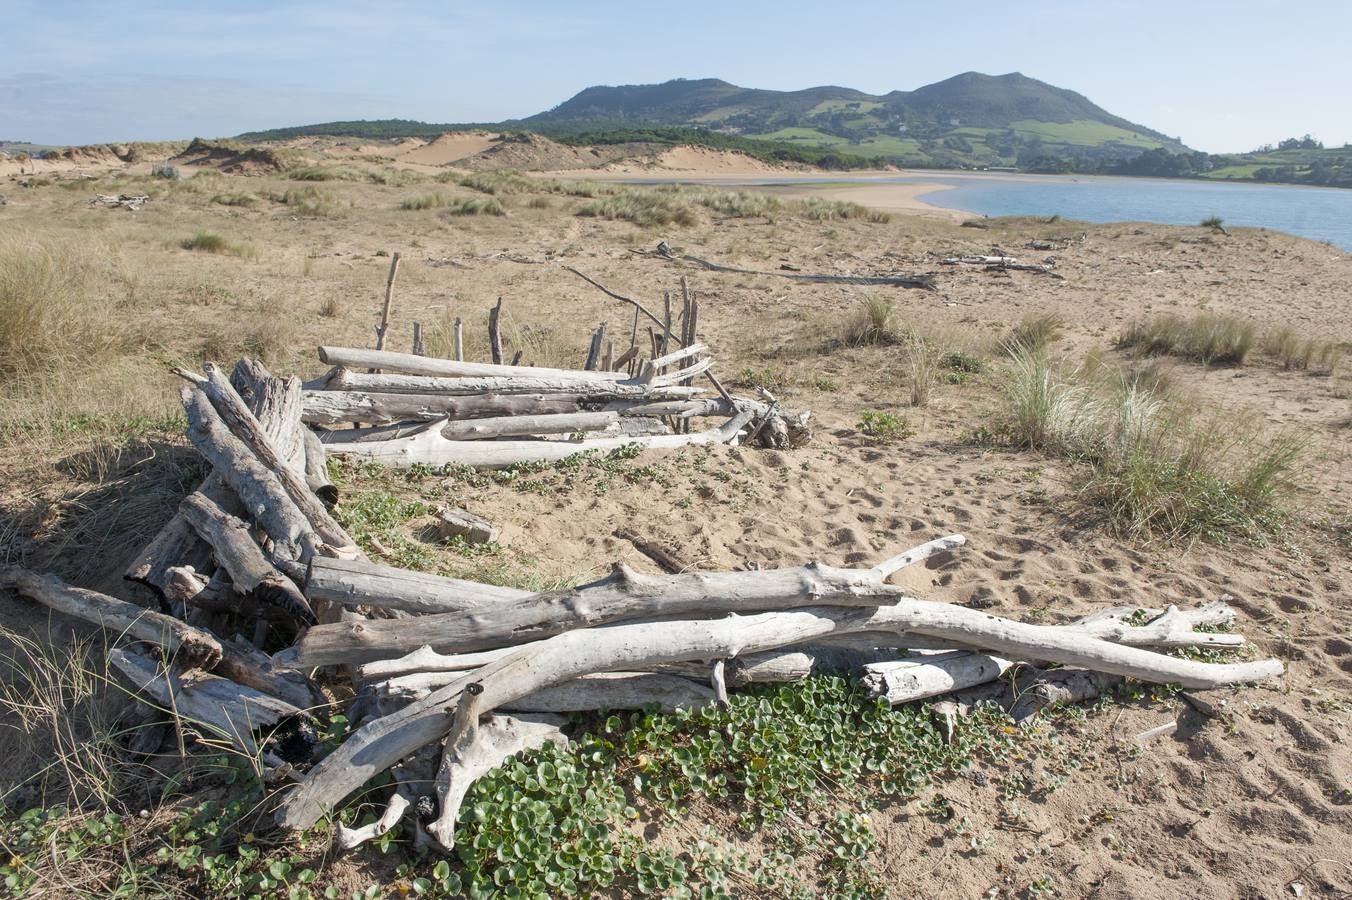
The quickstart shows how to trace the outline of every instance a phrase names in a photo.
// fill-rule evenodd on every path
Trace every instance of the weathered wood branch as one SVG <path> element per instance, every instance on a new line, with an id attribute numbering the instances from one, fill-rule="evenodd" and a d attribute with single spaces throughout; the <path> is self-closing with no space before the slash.
<path id="1" fill-rule="evenodd" d="M 891 631 L 914 632 L 959 640 L 1017 657 L 1034 657 L 1155 682 L 1176 682 L 1195 687 L 1259 680 L 1281 674 L 1284 666 L 1276 660 L 1231 664 L 1209 664 L 1167 656 L 1090 637 L 1061 628 L 1014 622 L 950 604 L 904 599 L 887 608 L 818 607 L 713 620 L 689 620 L 613 625 L 564 633 L 467 674 L 418 702 L 359 728 L 339 749 L 314 768 L 278 809 L 278 823 L 294 830 L 309 827 L 354 789 L 407 754 L 447 732 L 464 689 L 475 684 L 480 690 L 478 709 L 486 712 L 542 687 L 587 674 L 689 660 L 727 658 L 850 631 Z"/>
<path id="2" fill-rule="evenodd" d="M 260 525 L 274 544 L 274 555 L 295 559 L 310 555 L 319 541 L 306 517 L 296 505 L 273 471 L 262 464 L 242 441 L 230 432 L 204 393 L 196 388 L 186 386 L 180 389 L 180 397 L 189 419 L 188 437 L 243 503 L 249 516 Z"/>
<path id="3" fill-rule="evenodd" d="M 303 434 L 305 479 L 308 487 L 323 503 L 334 504 L 339 498 L 339 491 L 329 477 L 326 462 L 326 452 L 318 436 L 311 429 L 302 427 L 298 429 Z"/>
<path id="4" fill-rule="evenodd" d="M 313 722 L 308 714 L 286 702 L 225 678 L 201 673 L 191 673 L 181 677 L 167 676 L 151 659 L 119 649 L 109 650 L 109 661 L 137 690 L 143 692 L 162 708 L 203 727 L 215 735 L 225 738 L 246 756 L 257 756 L 261 748 L 271 745 L 279 749 L 290 743 L 293 749 L 281 751 L 282 758 L 289 762 L 308 761 L 315 739 Z M 294 742 L 284 740 L 284 735 L 298 735 L 302 740 Z"/>
<path id="5" fill-rule="evenodd" d="M 499 438 L 549 434 L 570 434 L 603 430 L 619 420 L 619 414 L 614 412 L 581 412 L 558 415 L 530 415 L 486 418 L 463 421 L 448 421 L 440 429 L 441 436 L 447 440 L 486 440 Z"/>
<path id="6" fill-rule="evenodd" d="M 728 443 L 736 439 L 751 418 L 750 413 L 742 413 L 717 428 L 691 434 L 640 436 L 563 442 L 547 441 L 448 441 L 435 430 L 396 440 L 327 445 L 330 453 L 353 456 L 396 467 L 407 467 L 417 464 L 437 466 L 459 464 L 482 468 L 503 468 L 523 463 L 560 460 L 587 451 L 608 451 L 634 445 L 649 449 L 670 449 L 693 444 Z"/>
<path id="7" fill-rule="evenodd" d="M 222 645 L 210 632 L 195 628 L 176 618 L 152 611 L 98 592 L 68 585 L 55 575 L 38 573 L 17 567 L 0 568 L 0 586 L 63 614 L 78 618 L 103 628 L 118 637 L 127 637 L 156 644 L 173 654 L 181 666 L 212 668 L 222 658 Z"/>
<path id="8" fill-rule="evenodd" d="M 177 374 L 194 383 L 207 397 L 229 429 L 249 449 L 260 464 L 270 471 L 318 536 L 332 550 L 328 555 L 355 555 L 359 553 L 354 543 L 305 481 L 302 454 L 300 467 L 294 467 L 269 437 L 222 371 L 212 363 L 204 363 L 205 378 L 181 369 L 175 370 Z"/>
<path id="9" fill-rule="evenodd" d="M 494 715 L 481 723 L 476 719 L 468 724 L 460 741 L 448 740 L 436 783 L 439 811 L 436 821 L 427 828 L 442 846 L 452 846 L 454 839 L 454 830 L 465 795 L 476 780 L 501 765 L 504 761 L 520 752 L 550 743 L 566 743 L 557 721 Z"/>
<path id="10" fill-rule="evenodd" d="M 318 351 L 320 360 L 327 364 L 354 370 L 359 369 L 374 368 L 411 375 L 439 377 L 561 377 L 590 374 L 606 377 L 607 373 L 582 373 L 577 370 L 536 367 L 509 366 L 448 360 L 389 351 L 376 351 L 359 348 L 321 346 Z M 617 373 L 608 373 L 611 380 L 621 380 L 624 376 Z"/>
<path id="11" fill-rule="evenodd" d="M 322 625 L 311 629 L 295 644 L 295 661 L 303 667 L 366 662 L 405 654 L 427 644 L 438 652 L 479 650 L 543 639 L 566 631 L 630 619 L 725 614 L 828 605 L 872 607 L 905 598 L 905 591 L 884 581 L 896 568 L 887 568 L 866 569 L 846 569 L 814 563 L 801 567 L 759 571 L 644 575 L 620 563 L 604 579 L 568 589 L 538 593 L 524 598 L 467 603 L 456 612 L 421 617 L 416 630 L 399 621 L 376 621 L 345 625 Z M 912 563 L 961 542 L 956 537 L 925 545 L 904 555 Z M 404 602 L 388 585 L 369 585 L 387 596 L 366 597 L 375 606 Z M 403 585 L 425 592 L 429 576 L 421 576 Z"/>
<path id="12" fill-rule="evenodd" d="M 438 377 L 401 374 L 368 374 L 339 369 L 329 378 L 325 390 L 427 395 L 470 396 L 485 394 L 574 394 L 602 398 L 641 398 L 664 399 L 691 397 L 698 392 L 692 389 L 680 389 L 666 385 L 654 387 L 636 379 L 613 377 L 618 373 L 602 373 L 595 371 L 581 371 L 564 375 L 533 375 L 474 377 Z M 522 371 L 533 372 L 538 370 L 527 367 Z"/>
<path id="13" fill-rule="evenodd" d="M 654 707 L 667 711 L 698 708 L 714 700 L 714 691 L 708 686 L 677 675 L 647 672 L 612 672 L 585 676 L 546 687 L 504 704 L 501 709 L 511 712 L 540 712 L 559 713 L 601 710 L 636 710 Z M 423 698 L 460 677 L 460 673 L 452 671 L 411 673 L 370 684 L 381 709 L 387 712 Z"/>
<path id="14" fill-rule="evenodd" d="M 939 695 L 995 680 L 1013 664 L 1002 657 L 971 651 L 960 650 L 936 654 L 928 654 L 897 660 L 866 664 L 861 684 L 871 696 L 884 698 L 893 705 Z"/>
<path id="15" fill-rule="evenodd" d="M 845 284 L 875 286 L 893 286 L 922 289 L 931 291 L 936 290 L 933 278 L 927 275 L 893 276 L 858 276 L 827 274 L 815 274 L 778 270 L 774 271 L 754 270 L 718 264 L 689 254 L 678 254 L 668 248 L 662 253 L 662 244 L 657 252 L 634 251 L 642 256 L 680 263 L 687 263 L 711 271 L 727 273 L 780 277 L 800 282 Z"/>
<path id="16" fill-rule="evenodd" d="M 236 590 L 261 602 L 281 608 L 299 625 L 308 626 L 318 624 L 314 613 L 301 590 L 270 563 L 251 535 L 249 525 L 236 517 L 228 515 L 200 492 L 194 492 L 181 501 L 179 509 L 196 532 L 212 547 L 218 563 L 226 569 Z"/>
<path id="17" fill-rule="evenodd" d="M 325 601 L 349 608 L 364 606 L 402 610 L 418 614 L 468 612 L 531 596 L 532 592 L 422 573 L 360 560 L 349 560 L 315 557 L 311 562 L 305 592 L 311 601 Z"/>
<path id="18" fill-rule="evenodd" d="M 480 396 L 449 396 L 437 394 L 410 394 L 323 390 L 305 392 L 303 398 L 305 423 L 326 425 L 353 422 L 384 424 L 450 419 L 459 420 L 506 416 L 573 413 L 581 410 L 584 398 L 580 395 L 560 394 L 487 394 Z M 325 445 L 339 442 L 339 434 L 332 433 L 320 436 Z"/>

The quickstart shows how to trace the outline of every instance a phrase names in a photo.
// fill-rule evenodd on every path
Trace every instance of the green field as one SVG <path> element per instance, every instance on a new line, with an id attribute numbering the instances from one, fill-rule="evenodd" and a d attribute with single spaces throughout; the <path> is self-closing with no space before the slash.
<path id="1" fill-rule="evenodd" d="M 1045 141 L 1082 146 L 1099 146 L 1111 142 L 1148 149 L 1159 146 L 1158 140 L 1112 125 L 1086 120 L 1078 120 L 1067 123 L 1044 122 L 1033 120 L 1019 120 L 1010 124 L 1013 130 L 1022 135 L 1039 137 Z"/>

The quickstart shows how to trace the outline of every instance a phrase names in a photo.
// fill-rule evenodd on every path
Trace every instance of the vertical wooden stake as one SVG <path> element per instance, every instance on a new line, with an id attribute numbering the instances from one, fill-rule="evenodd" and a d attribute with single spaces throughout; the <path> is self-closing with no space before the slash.
<path id="1" fill-rule="evenodd" d="M 606 326 L 602 323 L 598 327 L 592 336 L 587 358 L 584 367 L 587 370 L 595 370 L 600 360 L 601 348 Z"/>
<path id="2" fill-rule="evenodd" d="M 503 349 L 500 331 L 500 316 L 502 308 L 502 298 L 499 297 L 495 306 L 490 310 L 488 322 L 488 334 L 490 346 L 491 362 L 500 365 L 503 361 Z"/>
<path id="3" fill-rule="evenodd" d="M 603 354 L 600 369 L 607 372 L 612 371 L 613 351 L 613 340 L 607 340 L 605 343 L 605 350 Z"/>
<path id="4" fill-rule="evenodd" d="M 412 353 L 420 356 L 425 355 L 425 349 L 421 323 L 414 321 L 413 326 Z"/>
<path id="5" fill-rule="evenodd" d="M 660 353 L 657 355 L 664 355 L 670 351 L 672 316 L 671 296 L 670 291 L 664 291 L 664 314 L 663 335 L 660 347 Z"/>
<path id="6" fill-rule="evenodd" d="M 376 329 L 377 336 L 376 349 L 383 350 L 386 332 L 388 327 L 392 305 L 393 291 L 400 260 L 400 252 L 394 252 L 392 257 L 387 279 L 386 289 L 380 324 Z"/>
<path id="7" fill-rule="evenodd" d="M 457 317 L 454 321 L 454 359 L 457 361 L 463 361 L 463 342 L 462 323 L 461 318 Z"/>

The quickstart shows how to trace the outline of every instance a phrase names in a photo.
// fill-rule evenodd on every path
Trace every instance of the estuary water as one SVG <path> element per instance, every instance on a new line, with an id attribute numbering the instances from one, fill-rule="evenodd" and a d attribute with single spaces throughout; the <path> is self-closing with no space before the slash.
<path id="1" fill-rule="evenodd" d="M 1220 216 L 1226 224 L 1271 229 L 1329 243 L 1343 251 L 1352 252 L 1352 190 L 1298 186 L 1138 178 L 933 172 L 892 176 L 830 177 L 831 184 L 935 184 L 936 190 L 918 195 L 924 203 L 989 216 L 1052 216 L 1096 222 L 1138 221 L 1194 225 L 1211 216 Z M 809 179 L 761 179 L 759 183 L 803 183 Z"/>

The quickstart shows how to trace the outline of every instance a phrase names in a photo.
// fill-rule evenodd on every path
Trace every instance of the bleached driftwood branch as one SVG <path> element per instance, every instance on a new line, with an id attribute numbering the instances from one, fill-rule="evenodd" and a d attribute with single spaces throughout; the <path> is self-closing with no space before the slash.
<path id="1" fill-rule="evenodd" d="M 634 445 L 649 449 L 671 449 L 693 444 L 728 443 L 736 439 L 751 418 L 750 413 L 742 413 L 715 429 L 690 434 L 641 436 L 575 441 L 450 441 L 434 429 L 408 437 L 392 440 L 341 444 L 331 443 L 326 446 L 331 454 L 348 455 L 397 467 L 407 467 L 417 464 L 436 466 L 458 464 L 481 468 L 503 468 L 524 463 L 559 460 L 587 451 L 608 451 Z"/>

